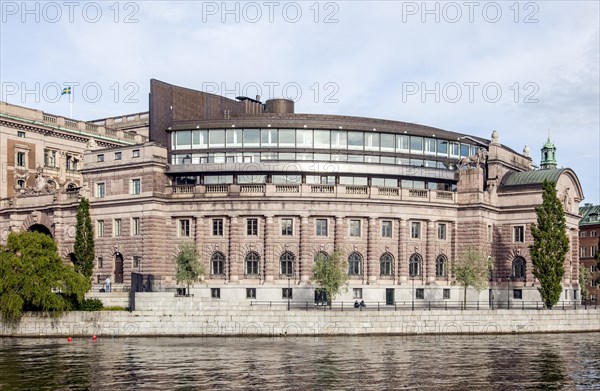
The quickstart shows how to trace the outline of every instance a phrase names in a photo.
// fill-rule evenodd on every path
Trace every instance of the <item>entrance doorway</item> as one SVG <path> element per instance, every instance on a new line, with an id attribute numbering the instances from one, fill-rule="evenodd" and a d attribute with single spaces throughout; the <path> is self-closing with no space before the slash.
<path id="1" fill-rule="evenodd" d="M 386 305 L 394 305 L 395 299 L 395 297 L 394 288 L 386 288 Z"/>
<path id="2" fill-rule="evenodd" d="M 123 283 L 124 267 L 124 261 L 123 257 L 121 253 L 117 253 L 115 256 L 115 271 L 114 269 L 115 277 L 115 283 Z"/>

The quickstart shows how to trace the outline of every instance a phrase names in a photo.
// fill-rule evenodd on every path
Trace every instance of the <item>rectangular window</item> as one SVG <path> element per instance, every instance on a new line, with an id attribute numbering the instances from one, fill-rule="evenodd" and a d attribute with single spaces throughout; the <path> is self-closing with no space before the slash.
<path id="1" fill-rule="evenodd" d="M 135 195 L 139 195 L 141 192 L 141 179 L 132 179 L 131 182 L 131 189 L 130 194 Z"/>
<path id="2" fill-rule="evenodd" d="M 217 129 L 213 129 L 208 132 L 209 142 L 209 148 L 224 148 L 225 146 L 225 131 L 223 130 Z"/>
<path id="3" fill-rule="evenodd" d="M 380 135 L 381 152 L 395 152 L 395 134 L 384 133 Z"/>
<path id="4" fill-rule="evenodd" d="M 227 148 L 243 147 L 242 146 L 242 129 L 227 129 L 226 132 L 226 142 Z"/>
<path id="5" fill-rule="evenodd" d="M 264 147 L 277 147 L 278 143 L 278 130 L 276 129 L 261 129 L 261 146 Z"/>
<path id="6" fill-rule="evenodd" d="M 348 142 L 347 141 L 347 132 L 345 131 L 339 130 L 333 130 L 331 133 L 331 148 L 333 149 L 337 149 L 346 150 Z"/>
<path id="7" fill-rule="evenodd" d="M 220 299 L 220 288 L 211 288 L 211 297 L 215 299 Z"/>
<path id="8" fill-rule="evenodd" d="M 411 136 L 410 139 L 410 153 L 413 154 L 423 154 L 423 137 L 415 136 Z"/>
<path id="9" fill-rule="evenodd" d="M 131 219 L 131 234 L 135 236 L 140 235 L 140 219 L 139 217 L 135 217 Z"/>
<path id="10" fill-rule="evenodd" d="M 96 184 L 96 197 L 99 198 L 104 198 L 105 196 L 105 183 L 101 182 Z"/>
<path id="11" fill-rule="evenodd" d="M 438 223 L 438 239 L 441 240 L 446 240 L 447 236 L 447 225 L 444 223 Z"/>
<path id="12" fill-rule="evenodd" d="M 348 149 L 353 150 L 363 150 L 364 139 L 363 132 L 350 131 L 347 136 L 348 138 Z"/>
<path id="13" fill-rule="evenodd" d="M 364 139 L 365 150 L 374 151 L 379 151 L 380 149 L 380 134 L 378 133 L 365 133 L 364 135 L 365 141 Z"/>
<path id="14" fill-rule="evenodd" d="M 97 232 L 97 237 L 104 237 L 105 235 L 105 227 L 104 220 L 98 220 L 97 223 L 97 227 L 96 234 Z"/>
<path id="15" fill-rule="evenodd" d="M 424 288 L 417 288 L 415 294 L 415 298 L 418 299 L 424 299 Z"/>
<path id="16" fill-rule="evenodd" d="M 407 135 L 396 135 L 396 152 L 409 152 L 410 148 L 410 137 Z"/>
<path id="17" fill-rule="evenodd" d="M 421 236 L 421 223 L 419 222 L 412 222 L 411 225 L 411 238 L 414 239 L 419 239 Z"/>
<path id="18" fill-rule="evenodd" d="M 179 220 L 179 229 L 178 236 L 181 237 L 190 237 L 190 220 L 188 219 L 183 219 Z"/>
<path id="19" fill-rule="evenodd" d="M 25 138 L 26 137 L 25 132 L 21 131 L 17 131 L 17 137 L 21 138 Z"/>
<path id="20" fill-rule="evenodd" d="M 25 152 L 17 152 L 17 166 L 20 167 L 25 167 L 26 163 L 25 161 L 26 156 Z"/>
<path id="21" fill-rule="evenodd" d="M 513 289 L 513 299 L 522 299 L 522 289 Z"/>
<path id="22" fill-rule="evenodd" d="M 392 221 L 387 220 L 383 220 L 381 225 L 382 233 L 381 232 L 382 237 L 391 238 L 392 236 Z"/>
<path id="23" fill-rule="evenodd" d="M 316 233 L 315 231 L 316 236 L 322 236 L 326 237 L 328 234 L 327 223 L 327 219 L 316 219 Z"/>
<path id="24" fill-rule="evenodd" d="M 590 246 L 590 257 L 596 257 L 596 255 L 598 251 L 598 246 L 596 245 L 592 246 Z"/>
<path id="25" fill-rule="evenodd" d="M 279 132 L 279 147 L 282 148 L 294 148 L 296 143 L 295 136 L 295 130 L 293 129 L 280 129 Z"/>
<path id="26" fill-rule="evenodd" d="M 459 144 L 457 143 L 451 143 L 449 144 L 450 148 L 450 157 L 459 157 Z"/>
<path id="27" fill-rule="evenodd" d="M 258 234 L 258 219 L 254 218 L 251 218 L 247 219 L 247 235 L 252 236 L 257 236 Z"/>
<path id="28" fill-rule="evenodd" d="M 246 288 L 246 298 L 249 299 L 256 299 L 256 288 Z"/>
<path id="29" fill-rule="evenodd" d="M 353 288 L 353 298 L 356 299 L 362 299 L 363 297 L 363 293 L 362 288 Z"/>
<path id="30" fill-rule="evenodd" d="M 120 219 L 115 219 L 114 221 L 113 232 L 113 236 L 117 237 L 122 235 L 122 220 Z"/>
<path id="31" fill-rule="evenodd" d="M 212 235 L 215 236 L 223 236 L 223 219 L 213 219 L 212 222 Z"/>
<path id="32" fill-rule="evenodd" d="M 132 157 L 135 158 L 139 158 L 140 156 L 140 150 L 138 149 L 136 149 L 132 151 Z"/>
<path id="33" fill-rule="evenodd" d="M 590 237 L 597 237 L 597 231 L 591 231 L 590 233 Z"/>
<path id="34" fill-rule="evenodd" d="M 121 160 L 122 158 L 122 152 L 115 152 L 114 160 Z"/>
<path id="35" fill-rule="evenodd" d="M 595 288 L 596 287 L 598 286 L 598 280 L 593 278 L 592 278 L 590 282 L 590 286 Z"/>
<path id="36" fill-rule="evenodd" d="M 448 141 L 442 140 L 438 140 L 437 143 L 437 155 L 440 156 L 447 157 L 448 155 Z"/>
<path id="37" fill-rule="evenodd" d="M 285 218 L 281 220 L 281 235 L 284 236 L 292 236 L 293 234 L 293 219 L 289 218 Z"/>
<path id="38" fill-rule="evenodd" d="M 581 231 L 580 234 L 580 238 L 584 238 L 587 237 L 587 231 Z"/>
<path id="39" fill-rule="evenodd" d="M 429 138 L 425 138 L 424 143 L 424 150 L 425 154 L 434 155 L 435 155 L 436 151 L 436 147 L 437 141 L 436 139 Z"/>
<path id="40" fill-rule="evenodd" d="M 329 149 L 331 148 L 331 144 L 330 140 L 331 136 L 329 130 L 314 130 L 314 137 L 313 135 L 314 143 L 314 148 L 317 149 Z"/>
<path id="41" fill-rule="evenodd" d="M 450 299 L 450 289 L 443 289 L 443 299 Z"/>
<path id="42" fill-rule="evenodd" d="M 581 246 L 580 249 L 580 258 L 584 258 L 587 257 L 587 250 L 586 246 Z"/>
<path id="43" fill-rule="evenodd" d="M 521 243 L 524 242 L 524 226 L 517 226 L 513 227 L 513 241 Z"/>
<path id="44" fill-rule="evenodd" d="M 102 257 L 98 257 L 97 260 L 97 268 L 99 269 L 103 268 L 103 259 Z"/>
<path id="45" fill-rule="evenodd" d="M 597 265 L 591 265 L 590 269 L 592 273 L 595 273 L 597 270 Z"/>
<path id="46" fill-rule="evenodd" d="M 104 162 L 104 154 L 98 154 L 97 157 L 97 162 Z"/>
<path id="47" fill-rule="evenodd" d="M 132 258 L 132 264 L 133 268 L 138 268 L 140 267 L 141 257 L 139 256 L 134 255 Z"/>
<path id="48" fill-rule="evenodd" d="M 361 235 L 361 220 L 350 220 L 350 237 L 360 237 Z"/>
<path id="49" fill-rule="evenodd" d="M 252 147 L 260 147 L 260 130 L 258 129 L 244 129 L 243 134 L 243 144 L 245 148 Z"/>
<path id="50" fill-rule="evenodd" d="M 282 298 L 285 299 L 292 299 L 293 297 L 293 288 L 282 288 Z"/>

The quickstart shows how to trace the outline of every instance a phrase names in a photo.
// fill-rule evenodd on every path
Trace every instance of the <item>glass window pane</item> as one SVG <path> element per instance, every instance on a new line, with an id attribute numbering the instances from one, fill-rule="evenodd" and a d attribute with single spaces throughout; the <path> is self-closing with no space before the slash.
<path id="1" fill-rule="evenodd" d="M 397 158 L 396 160 L 398 165 L 410 165 L 410 159 L 406 158 Z"/>
<path id="2" fill-rule="evenodd" d="M 208 134 L 207 130 L 194 130 L 192 133 L 192 148 L 207 148 L 208 144 L 207 134 Z"/>
<path id="3" fill-rule="evenodd" d="M 301 175 L 288 175 L 282 174 L 284 175 L 272 175 L 272 183 L 277 184 L 300 184 L 301 182 Z"/>
<path id="4" fill-rule="evenodd" d="M 368 156 L 364 156 L 364 162 L 371 163 L 379 163 L 380 157 L 378 156 L 366 155 Z"/>
<path id="5" fill-rule="evenodd" d="M 348 149 L 357 150 L 363 150 L 363 142 L 364 144 L 363 136 L 363 132 L 355 132 L 352 131 L 348 132 Z"/>
<path id="6" fill-rule="evenodd" d="M 295 146 L 295 130 L 293 129 L 280 129 L 279 132 L 279 147 L 282 148 L 294 148 Z"/>
<path id="7" fill-rule="evenodd" d="M 283 152 L 279 153 L 279 160 L 295 160 L 296 158 L 296 154 L 294 153 L 286 153 Z"/>
<path id="8" fill-rule="evenodd" d="M 231 147 L 242 147 L 242 130 L 240 129 L 227 129 L 226 132 L 226 144 L 228 148 Z"/>
<path id="9" fill-rule="evenodd" d="M 459 155 L 459 144 L 457 143 L 451 143 L 449 144 L 450 148 L 450 157 L 458 157 Z"/>
<path id="10" fill-rule="evenodd" d="M 260 145 L 260 139 L 259 130 L 257 129 L 244 129 L 243 134 L 243 141 L 244 147 L 259 147 Z"/>
<path id="11" fill-rule="evenodd" d="M 315 153 L 314 156 L 314 160 L 319 161 L 330 161 L 331 159 L 331 155 L 329 154 Z"/>
<path id="12" fill-rule="evenodd" d="M 415 136 L 411 136 L 410 138 L 411 146 L 410 153 L 413 154 L 422 154 L 423 152 L 423 138 L 421 137 Z"/>
<path id="13" fill-rule="evenodd" d="M 278 130 L 276 129 L 262 129 L 261 132 L 261 145 L 264 147 L 277 147 L 278 143 Z"/>
<path id="14" fill-rule="evenodd" d="M 394 152 L 395 150 L 395 135 L 386 133 L 380 135 L 380 137 L 381 151 L 386 152 Z"/>
<path id="15" fill-rule="evenodd" d="M 176 137 L 176 149 L 190 149 L 191 147 L 191 131 L 179 131 L 175 133 Z"/>
<path id="16" fill-rule="evenodd" d="M 348 156 L 344 154 L 332 154 L 331 156 L 331 160 L 333 161 L 337 161 L 344 162 L 348 160 Z"/>
<path id="17" fill-rule="evenodd" d="M 312 139 L 313 133 L 312 129 L 297 129 L 296 132 L 296 144 L 298 148 L 311 148 L 313 147 L 313 143 Z"/>
<path id="18" fill-rule="evenodd" d="M 231 175 L 208 175 L 204 177 L 204 184 L 229 184 L 233 183 L 233 176 Z"/>
<path id="19" fill-rule="evenodd" d="M 375 187 L 385 187 L 385 178 L 371 178 L 371 185 Z"/>
<path id="20" fill-rule="evenodd" d="M 225 145 L 225 131 L 223 130 L 211 130 L 207 133 L 209 133 L 209 147 L 212 148 L 223 148 Z"/>
<path id="21" fill-rule="evenodd" d="M 437 143 L 437 155 L 447 157 L 448 155 L 448 141 L 442 140 L 438 140 Z"/>
<path id="22" fill-rule="evenodd" d="M 437 140 L 430 138 L 425 138 L 425 146 L 424 151 L 425 149 L 425 154 L 429 154 L 432 155 L 436 153 L 436 142 Z"/>
<path id="23" fill-rule="evenodd" d="M 408 152 L 410 147 L 409 144 L 409 136 L 405 135 L 396 135 L 396 151 L 399 152 Z"/>
<path id="24" fill-rule="evenodd" d="M 380 161 L 380 163 L 385 164 L 395 164 L 396 159 L 392 156 L 381 156 Z"/>
<path id="25" fill-rule="evenodd" d="M 342 130 L 335 130 L 331 132 L 331 148 L 334 149 L 347 149 L 347 132 Z"/>
<path id="26" fill-rule="evenodd" d="M 314 133 L 314 148 L 321 149 L 328 149 L 331 147 L 330 140 L 330 131 L 328 130 L 315 130 Z"/>
<path id="27" fill-rule="evenodd" d="M 379 151 L 379 145 L 380 137 L 379 133 L 370 133 L 366 132 L 365 135 L 365 150 L 375 151 Z"/>
<path id="28" fill-rule="evenodd" d="M 252 184 L 256 183 L 257 184 L 266 183 L 266 175 L 250 175 L 252 174 L 245 175 L 241 174 L 243 175 L 238 175 L 238 183 L 241 184 Z"/>
<path id="29" fill-rule="evenodd" d="M 313 160 L 313 158 L 314 158 L 312 153 L 297 153 L 296 156 L 296 160 Z"/>
<path id="30" fill-rule="evenodd" d="M 470 145 L 461 143 L 460 146 L 460 156 L 463 157 L 469 157 L 470 149 Z"/>
<path id="31" fill-rule="evenodd" d="M 363 155 L 348 155 L 347 160 L 349 162 L 363 162 L 364 159 Z"/>

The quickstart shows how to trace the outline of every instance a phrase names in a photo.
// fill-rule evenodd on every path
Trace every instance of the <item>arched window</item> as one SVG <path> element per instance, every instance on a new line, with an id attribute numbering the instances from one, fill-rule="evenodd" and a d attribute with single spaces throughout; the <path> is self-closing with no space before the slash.
<path id="1" fill-rule="evenodd" d="M 436 258 L 436 277 L 446 277 L 447 275 L 447 258 L 445 255 L 441 254 Z"/>
<path id="2" fill-rule="evenodd" d="M 223 275 L 224 273 L 225 261 L 225 256 L 220 252 L 216 252 L 212 255 L 211 260 L 211 274 L 214 275 Z"/>
<path id="3" fill-rule="evenodd" d="M 413 253 L 409 259 L 409 273 L 410 277 L 416 277 L 421 275 L 421 268 L 422 258 L 420 254 L 416 253 Z"/>
<path id="4" fill-rule="evenodd" d="M 355 252 L 353 252 L 348 258 L 348 275 L 353 276 L 361 275 L 362 269 L 361 265 L 362 263 L 362 257 L 359 253 Z"/>
<path id="5" fill-rule="evenodd" d="M 292 276 L 294 272 L 294 262 L 295 258 L 294 254 L 288 251 L 285 251 L 280 257 L 280 274 L 283 275 L 288 276 Z"/>
<path id="6" fill-rule="evenodd" d="M 320 251 L 315 254 L 314 259 L 315 262 L 322 259 L 327 259 L 329 256 L 327 252 L 323 251 Z"/>
<path id="7" fill-rule="evenodd" d="M 383 276 L 391 276 L 392 274 L 393 256 L 389 253 L 384 253 L 380 258 L 380 275 Z"/>
<path id="8" fill-rule="evenodd" d="M 259 273 L 259 268 L 260 256 L 255 252 L 250 252 L 246 255 L 245 259 L 245 263 L 246 269 L 245 271 L 247 275 L 258 275 Z"/>
<path id="9" fill-rule="evenodd" d="M 526 263 L 525 259 L 521 257 L 518 257 L 513 260 L 512 269 L 512 278 L 519 279 L 524 279 L 526 276 Z"/>

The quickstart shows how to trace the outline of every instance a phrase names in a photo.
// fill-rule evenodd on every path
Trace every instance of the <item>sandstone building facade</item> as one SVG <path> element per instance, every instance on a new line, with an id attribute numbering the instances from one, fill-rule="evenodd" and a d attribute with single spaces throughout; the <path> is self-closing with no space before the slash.
<path id="1" fill-rule="evenodd" d="M 262 102 L 242 96 L 234 100 L 151 80 L 150 112 L 102 120 L 48 129 L 47 114 L 3 104 L 1 117 L 3 180 L 0 239 L 4 242 L 9 231 L 46 228 L 58 241 L 65 259 L 72 252 L 76 205 L 77 194 L 90 198 L 96 234 L 97 280 L 110 276 L 118 283 L 129 284 L 131 272 L 152 274 L 159 289 L 176 286 L 173 256 L 179 242 L 195 242 L 206 271 L 205 285 L 197 285 L 196 293 L 226 300 L 291 300 L 295 302 L 313 302 L 316 289 L 310 280 L 313 261 L 320 253 L 330 254 L 337 249 L 348 262 L 349 288 L 339 299 L 386 303 L 418 300 L 438 302 L 462 300 L 462 289 L 454 283 L 451 264 L 469 245 L 477 248 L 493 260 L 489 290 L 470 293 L 468 299 L 503 304 L 539 299 L 528 250 L 532 240 L 529 226 L 536 221 L 535 207 L 542 202 L 541 184 L 545 178 L 555 182 L 565 210 L 572 250 L 566 255 L 563 300 L 578 299 L 579 204 L 584 194 L 574 171 L 556 167 L 555 147 L 549 142 L 542 151 L 542 169 L 534 170 L 527 146 L 521 154 L 502 144 L 495 130 L 490 140 L 416 124 L 368 118 L 294 113 L 294 102 L 281 99 Z M 46 166 L 49 147 L 54 144 L 61 157 L 58 169 Z M 77 169 L 66 169 L 66 156 L 72 152 L 77 159 Z M 29 147 L 25 168 L 19 165 L 17 151 Z M 71 137 L 67 143 L 56 141 L 60 137 Z M 28 122 L 32 114 L 42 119 Z"/>
<path id="2" fill-rule="evenodd" d="M 595 301 L 600 297 L 600 289 L 598 285 L 598 281 L 600 277 L 597 262 L 595 258 L 598 252 L 600 240 L 600 206 L 587 203 L 580 208 L 581 219 L 579 225 L 579 240 L 580 244 L 579 251 L 579 263 L 589 270 L 592 276 L 592 279 L 589 284 L 588 288 L 590 300 Z"/>

